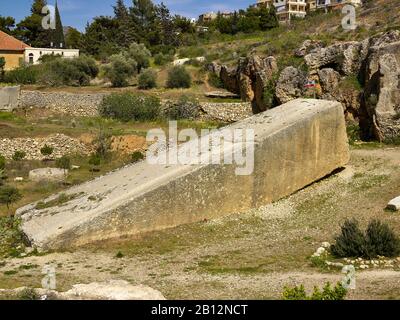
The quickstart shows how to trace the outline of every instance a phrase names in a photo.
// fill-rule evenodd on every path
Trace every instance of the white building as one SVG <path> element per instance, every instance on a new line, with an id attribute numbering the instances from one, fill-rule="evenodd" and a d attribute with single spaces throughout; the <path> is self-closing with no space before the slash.
<path id="1" fill-rule="evenodd" d="M 306 0 L 258 0 L 256 5 L 257 7 L 266 6 L 268 9 L 271 5 L 275 5 L 277 17 L 280 23 L 285 23 L 289 21 L 294 17 L 303 18 L 306 16 L 306 11 L 307 5 Z"/>
<path id="2" fill-rule="evenodd" d="M 24 57 L 24 59 L 25 63 L 30 64 L 36 64 L 40 63 L 40 58 L 45 55 L 58 55 L 63 57 L 64 58 L 72 58 L 79 57 L 80 53 L 78 49 L 67 49 L 45 48 L 35 48 L 27 47 L 29 48 L 25 48 Z"/>

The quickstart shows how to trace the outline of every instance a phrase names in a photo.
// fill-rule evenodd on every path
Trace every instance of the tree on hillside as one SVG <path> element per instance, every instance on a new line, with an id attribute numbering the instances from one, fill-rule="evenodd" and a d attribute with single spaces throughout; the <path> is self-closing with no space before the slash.
<path id="1" fill-rule="evenodd" d="M 114 14 L 117 26 L 116 38 L 118 43 L 122 47 L 128 47 L 130 43 L 138 41 L 139 37 L 138 36 L 132 20 L 129 13 L 129 9 L 125 5 L 123 0 L 117 0 L 117 4 L 113 7 L 114 9 Z"/>
<path id="2" fill-rule="evenodd" d="M 87 25 L 85 35 L 84 33 L 83 40 L 84 45 L 83 48 L 85 53 L 92 55 L 103 60 L 107 60 L 111 55 L 116 54 L 119 50 L 119 46 L 117 42 L 117 35 L 118 25 L 115 19 L 105 16 L 101 16 L 95 18 L 92 23 Z"/>
<path id="3" fill-rule="evenodd" d="M 58 3 L 56 1 L 55 10 L 55 30 L 50 30 L 50 43 L 53 47 L 58 48 L 64 48 L 66 47 L 65 42 L 64 32 L 60 14 L 58 7 Z"/>
<path id="4" fill-rule="evenodd" d="M 15 25 L 15 19 L 12 17 L 6 16 L 8 17 L 4 17 L 0 15 L 0 30 L 9 34 L 11 34 L 13 29 Z"/>
<path id="5" fill-rule="evenodd" d="M 65 37 L 65 41 L 67 49 L 68 48 L 81 49 L 83 46 L 82 39 L 83 35 L 76 29 L 71 27 L 68 27 Z"/>
<path id="6" fill-rule="evenodd" d="M 270 9 L 265 8 L 267 7 L 262 7 L 260 10 L 260 29 L 262 30 L 266 30 L 274 28 L 278 26 L 279 24 L 276 14 L 276 10 L 275 6 L 272 5 Z"/>
<path id="7" fill-rule="evenodd" d="M 36 47 L 48 47 L 50 43 L 49 38 L 50 40 L 49 30 L 44 30 L 42 26 L 42 20 L 44 16 L 42 12 L 43 7 L 47 5 L 47 0 L 34 0 L 31 10 L 31 15 L 27 17 L 17 24 L 17 27 L 15 31 L 15 35 L 20 39 L 30 45 Z"/>
<path id="8" fill-rule="evenodd" d="M 7 206 L 7 210 L 9 210 L 11 204 L 18 201 L 22 198 L 22 196 L 18 189 L 14 187 L 10 186 L 4 186 L 0 187 L 0 204 L 6 205 Z"/>
<path id="9" fill-rule="evenodd" d="M 154 39 L 158 36 L 155 32 L 155 21 L 156 17 L 155 6 L 151 0 L 133 0 L 133 6 L 129 9 L 132 22 L 138 36 L 139 42 L 147 44 L 153 44 L 158 40 Z"/>
<path id="10" fill-rule="evenodd" d="M 138 44 L 134 42 L 129 46 L 128 50 L 124 51 L 123 54 L 127 59 L 127 60 L 131 59 L 135 61 L 136 63 L 137 73 L 140 73 L 144 68 L 148 68 L 150 64 L 150 60 L 151 54 L 144 44 Z"/>

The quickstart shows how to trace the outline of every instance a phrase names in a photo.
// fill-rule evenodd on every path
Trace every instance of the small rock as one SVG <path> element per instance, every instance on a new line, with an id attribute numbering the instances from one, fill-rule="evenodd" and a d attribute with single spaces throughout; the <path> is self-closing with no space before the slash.
<path id="1" fill-rule="evenodd" d="M 400 196 L 398 197 L 397 197 L 393 199 L 388 203 L 387 208 L 387 209 L 395 211 L 399 211 L 400 209 Z"/>
<path id="2" fill-rule="evenodd" d="M 24 178 L 22 177 L 17 177 L 13 180 L 16 182 L 23 182 L 24 180 Z"/>

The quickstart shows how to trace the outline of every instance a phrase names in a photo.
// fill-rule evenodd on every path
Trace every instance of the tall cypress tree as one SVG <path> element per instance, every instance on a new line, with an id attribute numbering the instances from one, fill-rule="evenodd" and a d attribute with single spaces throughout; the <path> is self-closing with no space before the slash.
<path id="1" fill-rule="evenodd" d="M 47 5 L 47 0 L 35 0 L 32 5 L 31 10 L 31 15 L 22 20 L 17 26 L 15 31 L 15 35 L 21 40 L 32 46 L 37 47 L 45 47 L 49 45 L 49 30 L 44 30 L 42 26 L 42 20 L 44 16 L 42 12 L 43 7 Z"/>
<path id="2" fill-rule="evenodd" d="M 137 41 L 138 39 L 137 33 L 132 20 L 129 14 L 129 10 L 125 5 L 123 0 L 117 0 L 116 5 L 112 8 L 114 8 L 114 17 L 118 26 L 118 29 L 116 35 L 116 41 L 119 46 L 124 47 L 128 47 L 133 42 Z"/>
<path id="3" fill-rule="evenodd" d="M 65 48 L 65 40 L 63 27 L 57 1 L 56 0 L 55 7 L 55 30 L 51 30 L 51 42 L 50 46 L 52 44 L 54 48 Z"/>

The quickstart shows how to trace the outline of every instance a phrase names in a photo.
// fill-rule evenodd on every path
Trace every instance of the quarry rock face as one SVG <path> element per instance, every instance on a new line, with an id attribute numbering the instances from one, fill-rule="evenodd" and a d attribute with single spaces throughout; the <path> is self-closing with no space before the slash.
<path id="1" fill-rule="evenodd" d="M 0 111 L 12 111 L 17 108 L 20 95 L 20 86 L 6 86 L 4 87 L 0 87 Z"/>
<path id="2" fill-rule="evenodd" d="M 66 175 L 68 172 L 68 170 L 64 170 L 56 168 L 41 168 L 39 169 L 31 170 L 29 173 L 29 180 L 36 182 L 45 181 L 61 181 L 65 180 Z"/>
<path id="3" fill-rule="evenodd" d="M 221 159 L 238 148 L 242 154 L 254 155 L 254 163 L 249 158 L 245 165 L 253 169 L 246 174 L 238 175 L 238 169 L 243 169 L 243 165 L 225 164 L 152 164 L 146 161 L 125 167 L 101 177 L 63 192 L 71 199 L 67 203 L 41 210 L 34 203 L 19 209 L 16 214 L 21 218 L 21 229 L 31 244 L 44 249 L 58 249 L 74 247 L 102 240 L 134 235 L 142 233 L 225 216 L 235 212 L 240 212 L 276 201 L 324 177 L 347 163 L 349 159 L 348 143 L 342 106 L 338 102 L 308 99 L 297 99 L 278 107 L 243 120 L 213 133 L 218 137 L 223 132 L 232 132 L 236 130 L 250 129 L 254 130 L 254 144 L 247 145 L 236 142 L 225 146 L 217 156 Z M 177 150 L 182 153 L 189 147 L 200 141 L 194 140 L 179 146 Z M 41 202 L 47 203 L 57 198 L 57 194 Z M 208 141 L 211 136 L 204 136 L 201 141 Z M 200 152 L 197 156 L 201 158 L 205 152 Z M 169 154 L 177 149 L 168 150 Z M 254 154 L 250 149 L 254 145 Z"/>
<path id="4" fill-rule="evenodd" d="M 382 141 L 391 141 L 400 137 L 400 41 L 387 45 L 371 48 L 366 71 L 366 76 L 367 84 L 364 96 L 364 103 L 366 114 L 363 129 L 366 136 L 373 136 Z"/>
<path id="5" fill-rule="evenodd" d="M 279 104 L 283 104 L 302 96 L 304 91 L 304 86 L 306 82 L 306 75 L 301 71 L 295 67 L 289 66 L 284 69 L 281 73 L 276 86 L 275 94 Z"/>
<path id="6" fill-rule="evenodd" d="M 264 58 L 256 55 L 251 55 L 250 57 L 240 58 L 236 68 L 224 66 L 218 67 L 214 64 L 207 67 L 219 76 L 226 89 L 240 96 L 242 100 L 251 102 L 256 113 L 264 111 L 271 107 L 266 104 L 263 98 L 264 92 L 270 82 L 273 78 L 274 74 L 278 72 L 277 60 L 273 57 L 268 57 Z"/>

